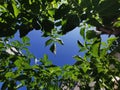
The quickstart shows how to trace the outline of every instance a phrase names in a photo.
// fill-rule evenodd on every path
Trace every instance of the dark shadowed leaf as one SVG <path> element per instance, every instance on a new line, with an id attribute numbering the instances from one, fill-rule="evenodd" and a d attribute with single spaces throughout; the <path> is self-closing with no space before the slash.
<path id="1" fill-rule="evenodd" d="M 21 75 L 15 78 L 17 80 L 27 80 L 28 78 L 28 76 L 26 75 Z"/>
<path id="2" fill-rule="evenodd" d="M 101 27 L 102 26 L 99 21 L 94 18 L 90 18 L 87 22 L 87 23 L 96 27 Z"/>
<path id="3" fill-rule="evenodd" d="M 56 54 L 56 44 L 55 43 L 51 45 L 50 50 L 52 53 Z"/>
<path id="4" fill-rule="evenodd" d="M 55 17 L 54 15 L 55 20 L 57 20 L 63 17 L 69 12 L 70 8 L 70 6 L 66 4 L 62 4 L 55 12 Z"/>
<path id="5" fill-rule="evenodd" d="M 88 39 L 92 39 L 96 37 L 97 36 L 95 31 L 93 30 L 88 30 L 86 33 L 86 38 Z"/>
<path id="6" fill-rule="evenodd" d="M 62 27 L 61 30 L 62 28 L 62 33 L 65 34 L 77 27 L 79 24 L 80 23 L 78 15 L 74 14 L 70 14 L 68 15 L 63 19 L 62 23 Z"/>
<path id="7" fill-rule="evenodd" d="M 82 43 L 78 40 L 77 43 L 80 48 L 83 47 L 84 47 Z"/>
<path id="8" fill-rule="evenodd" d="M 6 90 L 8 86 L 9 82 L 7 81 L 5 81 L 2 86 L 1 89 L 2 90 Z"/>

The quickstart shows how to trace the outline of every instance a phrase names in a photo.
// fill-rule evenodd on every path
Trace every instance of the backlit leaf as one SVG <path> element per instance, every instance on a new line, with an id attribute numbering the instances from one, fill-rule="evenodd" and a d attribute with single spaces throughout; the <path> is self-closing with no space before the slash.
<path id="1" fill-rule="evenodd" d="M 52 44 L 50 48 L 50 51 L 55 54 L 56 54 L 56 44 Z"/>
<path id="2" fill-rule="evenodd" d="M 45 42 L 45 46 L 46 46 L 50 45 L 53 41 L 54 40 L 50 39 Z"/>

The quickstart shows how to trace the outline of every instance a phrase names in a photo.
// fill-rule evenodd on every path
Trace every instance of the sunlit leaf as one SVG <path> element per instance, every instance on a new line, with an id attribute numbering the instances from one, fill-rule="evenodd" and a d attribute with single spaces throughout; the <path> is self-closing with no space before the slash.
<path id="1" fill-rule="evenodd" d="M 91 50 L 91 54 L 95 57 L 99 57 L 100 52 L 99 54 L 100 50 L 100 42 L 98 42 L 93 44 L 92 43 Z"/>
<path id="2" fill-rule="evenodd" d="M 55 14 L 55 9 L 52 9 L 48 10 L 49 15 L 53 17 Z"/>
<path id="3" fill-rule="evenodd" d="M 12 0 L 12 5 L 14 10 L 14 14 L 16 18 L 17 17 L 19 13 L 19 10 L 15 1 L 16 0 Z"/>
<path id="4" fill-rule="evenodd" d="M 116 21 L 118 22 L 115 22 L 113 26 L 118 27 L 119 29 L 120 25 L 120 21 Z"/>
<path id="5" fill-rule="evenodd" d="M 108 42 L 108 47 L 110 47 L 113 43 L 116 39 L 117 41 L 117 38 L 115 37 L 110 37 L 109 39 L 108 37 L 107 44 Z"/>
<path id="6" fill-rule="evenodd" d="M 13 72 L 7 72 L 5 76 L 7 78 L 13 78 L 15 76 Z"/>

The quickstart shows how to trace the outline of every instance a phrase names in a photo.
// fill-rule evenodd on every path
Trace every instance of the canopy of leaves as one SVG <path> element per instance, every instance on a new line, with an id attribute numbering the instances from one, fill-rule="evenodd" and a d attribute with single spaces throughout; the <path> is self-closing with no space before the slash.
<path id="1" fill-rule="evenodd" d="M 89 83 L 95 81 L 96 81 L 95 90 L 98 90 L 103 87 L 109 90 L 114 89 L 113 84 L 114 84 L 111 80 L 117 76 L 120 76 L 120 65 L 119 67 L 120 62 L 114 57 L 110 55 L 112 55 L 111 51 L 118 49 L 119 45 L 119 38 L 113 37 L 109 38 L 107 42 L 102 42 L 99 34 L 94 30 L 88 30 L 92 27 L 96 27 L 96 30 L 101 32 L 101 34 L 107 34 L 112 35 L 119 36 L 120 32 L 120 0 L 0 0 L 0 59 L 0 82 L 4 84 L 2 84 L 1 90 L 15 90 L 20 88 L 24 86 L 29 90 L 61 90 L 63 84 L 69 88 L 73 88 L 76 82 L 80 82 L 80 90 L 89 90 Z M 56 54 L 56 42 L 62 45 L 64 44 L 60 37 L 62 35 L 64 35 L 71 31 L 75 29 L 76 27 L 80 27 L 80 35 L 83 37 L 84 41 L 82 44 L 78 39 L 77 43 L 79 48 L 80 48 L 79 52 L 84 52 L 84 57 L 77 55 L 73 57 L 77 62 L 73 65 L 65 65 L 64 67 L 60 67 L 52 64 L 49 59 L 47 55 L 45 55 L 41 59 L 37 60 L 34 55 L 33 56 L 26 47 L 30 45 L 29 38 L 25 37 L 30 31 L 35 30 L 41 30 L 43 33 L 43 37 L 47 37 L 51 38 L 46 41 L 45 46 L 51 45 L 49 50 L 55 54 Z M 18 30 L 22 41 L 11 41 L 10 37 L 12 37 Z M 34 65 L 30 64 L 33 59 L 36 60 Z M 21 51 L 25 51 L 24 55 Z M 119 82 L 117 82 L 117 83 L 119 87 Z"/>

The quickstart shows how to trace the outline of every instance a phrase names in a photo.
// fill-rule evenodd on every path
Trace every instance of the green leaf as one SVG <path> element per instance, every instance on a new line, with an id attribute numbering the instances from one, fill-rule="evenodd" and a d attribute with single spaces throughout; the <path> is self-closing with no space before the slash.
<path id="1" fill-rule="evenodd" d="M 55 9 L 49 9 L 48 12 L 49 15 L 53 17 L 55 14 Z"/>
<path id="2" fill-rule="evenodd" d="M 52 63 L 49 59 L 48 61 L 48 57 L 45 53 L 44 56 L 44 57 L 40 59 L 40 61 L 43 65 L 47 66 L 52 65 Z"/>
<path id="3" fill-rule="evenodd" d="M 80 48 L 84 47 L 82 43 L 78 40 L 77 43 L 79 47 Z"/>
<path id="4" fill-rule="evenodd" d="M 25 37 L 22 38 L 22 42 L 25 43 L 29 42 L 31 40 L 29 38 L 25 36 Z"/>
<path id="5" fill-rule="evenodd" d="M 86 33 L 86 38 L 88 39 L 92 39 L 96 37 L 97 35 L 95 31 L 93 30 L 88 30 Z"/>
<path id="6" fill-rule="evenodd" d="M 118 27 L 119 29 L 120 25 L 120 21 L 118 21 L 114 23 L 113 26 Z"/>
<path id="7" fill-rule="evenodd" d="M 53 39 L 50 39 L 45 42 L 45 46 L 46 46 L 50 45 L 53 41 Z"/>
<path id="8" fill-rule="evenodd" d="M 45 53 L 43 58 L 46 62 L 48 59 L 48 57 Z"/>
<path id="9" fill-rule="evenodd" d="M 15 17 L 17 17 L 19 13 L 19 10 L 15 1 L 16 0 L 12 0 L 12 4 L 14 12 Z"/>
<path id="10" fill-rule="evenodd" d="M 5 76 L 7 78 L 14 78 L 14 76 L 15 76 L 13 72 L 7 72 Z"/>
<path id="11" fill-rule="evenodd" d="M 91 68 L 87 65 L 87 62 L 86 64 L 84 63 L 82 64 L 81 65 L 82 69 L 84 72 L 85 74 L 87 71 L 88 70 Z"/>
<path id="12" fill-rule="evenodd" d="M 85 38 L 85 28 L 81 28 L 80 30 L 80 34 L 83 38 L 84 40 Z"/>
<path id="13" fill-rule="evenodd" d="M 83 58 L 77 55 L 76 54 L 73 58 L 78 61 L 79 61 L 83 60 Z"/>
<path id="14" fill-rule="evenodd" d="M 110 47 L 113 43 L 116 39 L 117 41 L 117 38 L 115 37 L 110 37 L 109 39 L 108 37 L 107 44 L 108 42 L 108 47 Z"/>
<path id="15" fill-rule="evenodd" d="M 50 50 L 52 53 L 56 54 L 56 44 L 55 43 L 51 45 Z"/>
<path id="16" fill-rule="evenodd" d="M 98 42 L 91 45 L 91 50 L 90 50 L 92 55 L 95 57 L 99 57 L 100 44 L 100 42 Z"/>
<path id="17" fill-rule="evenodd" d="M 63 41 L 59 38 L 56 38 L 56 39 L 59 44 L 64 45 Z"/>

